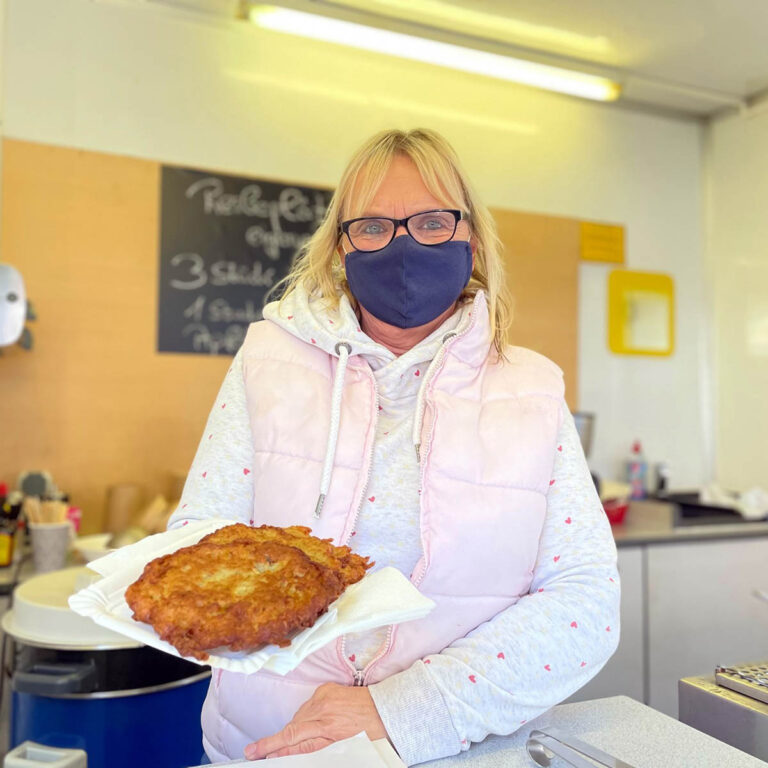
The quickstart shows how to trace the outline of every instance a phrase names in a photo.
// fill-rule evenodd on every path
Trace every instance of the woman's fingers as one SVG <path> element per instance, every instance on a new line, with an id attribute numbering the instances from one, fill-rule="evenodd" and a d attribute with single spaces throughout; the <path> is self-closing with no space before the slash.
<path id="1" fill-rule="evenodd" d="M 292 719 L 296 721 L 303 720 L 315 719 L 323 702 L 318 701 L 317 691 L 312 697 L 302 704 L 294 714 Z"/>
<path id="2" fill-rule="evenodd" d="M 261 759 L 287 748 L 295 747 L 304 742 L 323 736 L 324 724 L 311 720 L 292 721 L 286 725 L 284 729 L 271 736 L 265 737 L 245 747 L 245 757 L 250 760 Z M 326 739 L 327 743 L 331 741 Z"/>
<path id="3" fill-rule="evenodd" d="M 311 698 L 300 707 L 291 721 L 279 732 L 248 745 L 245 749 L 245 756 L 250 760 L 314 751 L 336 741 L 353 736 L 364 730 L 370 739 L 387 738 L 387 733 L 367 688 L 325 684 L 317 689 Z"/>
<path id="4" fill-rule="evenodd" d="M 281 757 L 289 755 L 301 754 L 313 752 L 323 748 L 333 743 L 333 740 L 325 738 L 320 737 L 309 739 L 299 744 L 281 749 L 266 755 L 267 758 Z"/>

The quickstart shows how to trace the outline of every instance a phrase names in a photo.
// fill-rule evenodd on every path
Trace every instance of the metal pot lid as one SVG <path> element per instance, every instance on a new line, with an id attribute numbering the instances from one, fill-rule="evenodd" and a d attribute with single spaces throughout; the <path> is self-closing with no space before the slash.
<path id="1" fill-rule="evenodd" d="M 87 650 L 140 647 L 140 643 L 100 626 L 89 618 L 78 615 L 68 607 L 67 600 L 71 595 L 102 577 L 86 568 L 78 567 L 37 575 L 20 584 L 14 592 L 13 609 L 2 617 L 2 629 L 16 640 L 35 646 L 68 650 Z"/>

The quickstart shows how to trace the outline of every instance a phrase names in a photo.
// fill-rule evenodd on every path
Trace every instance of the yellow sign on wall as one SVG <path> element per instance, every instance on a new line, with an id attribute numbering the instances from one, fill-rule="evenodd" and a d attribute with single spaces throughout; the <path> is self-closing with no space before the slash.
<path id="1" fill-rule="evenodd" d="M 625 230 L 623 226 L 602 224 L 591 222 L 581 222 L 581 260 L 625 264 L 625 250 L 624 246 Z"/>
<path id="2" fill-rule="evenodd" d="M 674 351 L 674 284 L 672 278 L 664 274 L 623 270 L 614 270 L 609 274 L 608 285 L 609 347 L 612 352 L 622 354 L 668 356 Z"/>

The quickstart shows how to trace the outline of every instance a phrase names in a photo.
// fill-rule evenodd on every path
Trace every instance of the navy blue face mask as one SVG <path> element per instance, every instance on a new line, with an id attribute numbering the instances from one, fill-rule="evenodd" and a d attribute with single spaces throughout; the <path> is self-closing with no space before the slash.
<path id="1" fill-rule="evenodd" d="M 469 281 L 472 270 L 472 250 L 468 241 L 452 240 L 438 245 L 424 246 L 408 235 L 400 235 L 384 248 L 375 252 L 353 251 L 345 256 L 345 271 L 352 294 L 363 307 L 378 319 L 400 328 L 410 328 L 426 324 L 437 317 L 456 301 Z"/>

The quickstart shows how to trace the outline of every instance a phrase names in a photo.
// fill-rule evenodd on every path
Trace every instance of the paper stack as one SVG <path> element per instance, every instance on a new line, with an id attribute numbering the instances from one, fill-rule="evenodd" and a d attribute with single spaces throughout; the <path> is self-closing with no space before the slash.
<path id="1" fill-rule="evenodd" d="M 321 750 L 311 753 L 270 759 L 269 766 L 275 765 L 279 768 L 362 768 L 406 768 L 386 739 L 371 742 L 365 733 L 362 732 L 348 739 L 336 742 Z M 255 762 L 244 760 L 213 764 L 210 768 L 254 768 Z"/>

